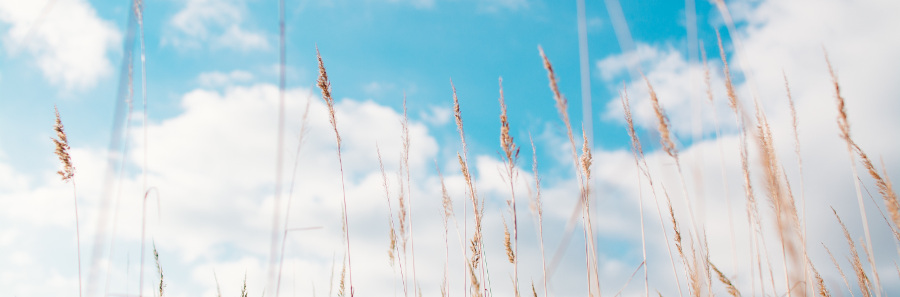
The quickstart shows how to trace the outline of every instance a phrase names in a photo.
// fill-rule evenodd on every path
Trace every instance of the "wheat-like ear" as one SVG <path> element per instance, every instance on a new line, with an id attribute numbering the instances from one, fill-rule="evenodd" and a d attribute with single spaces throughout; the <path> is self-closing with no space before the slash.
<path id="1" fill-rule="evenodd" d="M 74 175 L 74 168 L 72 164 L 71 156 L 69 151 L 70 147 L 67 140 L 67 136 L 64 130 L 64 127 L 61 121 L 59 112 L 56 106 L 54 106 L 55 116 L 55 124 L 53 128 L 57 135 L 58 139 L 51 138 L 55 145 L 55 153 L 60 159 L 63 168 L 59 171 L 57 173 L 61 176 L 62 180 L 67 182 L 71 180 Z"/>
<path id="2" fill-rule="evenodd" d="M 62 181 L 67 182 L 71 181 L 72 185 L 75 216 L 76 236 L 77 257 L 78 265 L 79 289 L 79 297 L 81 296 L 82 292 L 81 260 L 80 243 L 80 233 L 76 185 L 75 186 L 74 175 L 75 171 L 70 153 L 70 148 L 59 113 L 58 108 L 54 105 L 55 117 L 55 123 L 53 128 L 57 135 L 58 139 L 51 138 L 55 145 L 55 153 L 60 160 L 63 168 L 57 172 L 61 177 Z"/>
<path id="3" fill-rule="evenodd" d="M 154 257 L 158 271 L 160 280 L 159 281 L 159 293 L 158 297 L 163 297 L 164 293 L 165 284 L 164 283 L 164 276 L 159 259 L 159 255 L 155 246 L 155 243 L 153 243 L 153 251 Z"/>
<path id="4" fill-rule="evenodd" d="M 243 281 L 243 285 L 241 291 L 241 297 L 248 297 L 249 291 L 248 293 L 247 284 L 247 274 L 245 271 L 245 275 Z"/>
<path id="5" fill-rule="evenodd" d="M 656 93 L 647 77 L 642 75 L 647 85 L 651 101 L 654 111 L 659 123 L 658 128 L 660 135 L 660 141 L 664 151 L 672 157 L 677 159 L 678 152 L 672 139 L 670 128 L 670 122 L 668 117 L 660 104 Z"/>
<path id="6" fill-rule="evenodd" d="M 707 260 L 710 266 L 717 275 L 721 283 L 725 285 L 729 294 L 734 297 L 740 297 L 741 295 L 740 293 L 730 280 L 712 263 Z"/>

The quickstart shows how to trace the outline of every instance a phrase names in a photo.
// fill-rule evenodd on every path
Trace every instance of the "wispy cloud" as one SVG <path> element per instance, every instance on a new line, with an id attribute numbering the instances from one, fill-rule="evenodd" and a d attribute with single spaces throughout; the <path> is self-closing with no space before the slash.
<path id="1" fill-rule="evenodd" d="M 85 0 L 65 1 L 0 1 L 0 22 L 8 24 L 8 29 L 3 35 L 4 48 L 12 55 L 18 55 L 24 52 L 33 58 L 43 74 L 52 84 L 60 85 L 67 89 L 86 89 L 94 86 L 100 78 L 110 74 L 113 66 L 108 56 L 117 49 L 121 39 L 121 34 L 113 23 L 98 16 L 96 10 Z"/>
<path id="2" fill-rule="evenodd" d="M 207 45 L 215 47 L 235 49 L 243 51 L 261 50 L 268 49 L 270 45 L 264 32 L 247 29 L 245 21 L 247 17 L 245 5 L 241 0 L 190 0 L 185 3 L 183 8 L 169 19 L 162 43 L 185 49 L 194 49 L 201 48 Z"/>

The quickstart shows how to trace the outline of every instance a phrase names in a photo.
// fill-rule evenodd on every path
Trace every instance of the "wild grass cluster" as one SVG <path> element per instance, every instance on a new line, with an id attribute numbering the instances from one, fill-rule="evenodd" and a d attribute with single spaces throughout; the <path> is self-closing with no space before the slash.
<path id="1" fill-rule="evenodd" d="M 832 81 L 839 134 L 846 145 L 864 232 L 863 240 L 855 240 L 836 210 L 833 214 L 849 247 L 844 253 L 821 246 L 831 257 L 833 263 L 813 263 L 808 249 L 819 247 L 807 242 L 806 202 L 797 114 L 786 75 L 784 76 L 785 98 L 789 103 L 800 184 L 798 189 L 791 186 L 783 163 L 777 156 L 772 127 L 757 98 L 738 98 L 722 41 L 719 37 L 718 46 L 722 62 L 722 69 L 710 69 L 704 53 L 705 81 L 709 103 L 714 102 L 710 73 L 717 70 L 723 74 L 728 105 L 739 132 L 739 151 L 719 153 L 737 155 L 740 160 L 745 213 L 732 216 L 728 220 L 746 220 L 749 230 L 735 230 L 734 223 L 729 221 L 733 250 L 736 236 L 746 236 L 750 244 L 748 257 L 750 265 L 733 267 L 742 271 L 723 271 L 712 260 L 707 232 L 696 214 L 682 163 L 681 151 L 669 118 L 657 92 L 651 79 L 642 75 L 657 123 L 658 146 L 675 165 L 679 189 L 666 189 L 660 182 L 659 172 L 652 172 L 634 122 L 628 90 L 624 86 L 620 91 L 621 106 L 639 184 L 649 184 L 652 209 L 646 211 L 640 202 L 640 230 L 644 296 L 711 296 L 722 293 L 732 296 L 841 296 L 847 293 L 853 296 L 888 296 L 881 280 L 891 273 L 880 272 L 874 255 L 860 178 L 855 163 L 859 162 L 874 182 L 888 214 L 884 222 L 900 244 L 900 202 L 883 165 L 877 166 L 852 136 L 845 99 L 826 53 L 822 60 L 828 67 Z M 442 195 L 438 197 L 412 197 L 410 167 L 410 134 L 405 98 L 401 125 L 402 147 L 398 184 L 392 194 L 381 157 L 381 149 L 376 145 L 388 209 L 388 263 L 399 277 L 403 296 L 422 296 L 423 291 L 417 278 L 413 201 L 438 198 L 441 202 L 444 252 L 443 279 L 440 285 L 440 296 L 493 297 L 485 249 L 499 240 L 485 238 L 485 228 L 503 228 L 502 246 L 508 263 L 512 268 L 511 282 L 514 296 L 553 296 L 547 275 L 559 259 L 546 259 L 543 216 L 544 205 L 535 142 L 530 138 L 532 182 L 526 195 L 517 192 L 515 184 L 524 165 L 519 159 L 522 141 L 513 137 L 516 128 L 510 125 L 501 77 L 498 81 L 500 134 L 499 148 L 504 166 L 500 173 L 509 184 L 506 212 L 499 226 L 485 225 L 485 197 L 479 193 L 469 157 L 461 105 L 453 81 L 449 81 L 455 123 L 459 136 L 458 169 L 465 182 L 464 197 L 451 197 L 441 169 L 435 163 L 435 172 L 440 178 Z M 602 160 L 594 160 L 588 134 L 577 135 L 569 116 L 568 101 L 557 84 L 558 76 L 547 54 L 539 46 L 538 53 L 547 75 L 549 90 L 547 99 L 554 102 L 566 135 L 578 196 L 574 219 L 579 220 L 584 244 L 585 287 L 582 296 L 603 296 L 614 292 L 601 290 L 600 258 L 595 225 L 594 197 L 604 195 L 592 188 L 592 171 L 603 164 Z M 333 282 L 338 288 L 336 296 L 382 295 L 386 292 L 356 292 L 354 285 L 349 217 L 342 156 L 342 143 L 331 82 L 325 64 L 317 49 L 318 75 L 317 83 L 333 129 L 342 188 L 341 213 L 343 248 L 339 276 Z M 660 292 L 651 287 L 648 274 L 645 228 L 654 220 L 643 216 L 655 212 L 666 246 L 675 292 Z M 82 293 L 80 237 L 74 167 L 66 134 L 57 110 L 53 142 L 62 165 L 61 180 L 72 183 L 78 252 L 79 297 Z M 273 226 L 272 259 L 268 280 L 275 283 L 273 295 L 279 296 L 285 249 L 284 240 L 292 229 L 280 225 L 276 215 Z M 520 253 L 519 235 L 522 231 L 520 203 L 528 203 L 538 238 L 539 259 L 523 258 Z M 451 231 L 455 231 L 465 258 L 461 259 L 466 275 L 464 283 L 451 283 L 450 270 Z M 542 278 L 527 280 L 519 277 L 521 262 L 540 263 Z M 843 286 L 827 286 L 820 271 L 826 267 L 834 269 L 842 276 Z M 157 297 L 165 295 L 164 271 L 154 244 L 153 252 L 159 279 Z M 687 214 L 677 214 L 668 190 L 680 191 Z M 462 223 L 454 206 L 454 199 L 465 199 Z M 728 277 L 737 275 L 750 279 L 749 284 L 738 285 Z M 839 259 L 846 257 L 853 271 L 844 271 Z M 758 152 L 759 165 L 751 165 L 751 152 Z M 283 110 L 284 70 L 282 66 L 281 97 Z M 249 296 L 245 278 L 241 296 Z M 722 178 L 725 188 L 728 182 L 723 164 Z M 753 176 L 762 176 L 762 182 L 754 183 Z M 504 277 L 493 277 L 494 282 L 502 282 Z M 769 241 L 773 232 L 778 242 Z M 280 165 L 282 154 L 280 150 L 277 157 Z M 275 213 L 281 213 L 277 201 Z M 451 286 L 465 289 L 451 291 Z M 771 223 L 775 230 L 765 229 Z M 768 217 L 775 222 L 763 222 Z M 566 233 L 571 230 L 553 230 Z"/>

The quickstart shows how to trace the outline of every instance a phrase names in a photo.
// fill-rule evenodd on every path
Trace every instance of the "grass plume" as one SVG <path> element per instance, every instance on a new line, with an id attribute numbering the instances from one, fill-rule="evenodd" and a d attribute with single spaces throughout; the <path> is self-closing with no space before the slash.
<path id="1" fill-rule="evenodd" d="M 345 186 L 343 164 L 341 154 L 341 138 L 337 126 L 334 106 L 335 102 L 332 96 L 332 92 L 330 82 L 320 54 L 318 48 L 316 50 L 318 63 L 319 75 L 317 82 L 317 86 L 321 89 L 322 95 L 329 112 L 329 119 L 335 133 L 337 148 L 337 152 L 341 175 L 342 193 L 343 197 L 342 204 L 342 209 L 343 229 L 345 236 L 344 240 L 346 245 L 347 269 L 347 273 L 351 297 L 354 295 L 352 276 L 351 254 L 347 208 L 346 188 Z M 343 277 L 341 281 L 343 284 Z"/>
<path id="2" fill-rule="evenodd" d="M 82 284 L 80 238 L 80 227 L 78 211 L 78 205 L 76 187 L 74 177 L 75 173 L 75 169 L 72 163 L 72 158 L 70 152 L 70 148 L 66 134 L 61 119 L 58 108 L 54 105 L 55 117 L 55 123 L 52 130 L 57 133 L 57 138 L 50 138 L 55 145 L 55 153 L 59 159 L 62 165 L 62 169 L 56 172 L 60 176 L 63 182 L 72 182 L 72 187 L 75 217 L 76 235 L 76 240 L 79 286 L 79 296 L 82 296 Z"/>

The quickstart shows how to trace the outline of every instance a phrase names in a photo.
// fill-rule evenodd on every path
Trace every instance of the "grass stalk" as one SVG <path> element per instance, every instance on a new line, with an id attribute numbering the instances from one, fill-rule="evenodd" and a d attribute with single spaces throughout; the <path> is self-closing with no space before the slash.
<path id="1" fill-rule="evenodd" d="M 78 206 L 76 184 L 74 179 L 75 169 L 73 165 L 66 133 L 65 133 L 58 109 L 55 105 L 54 107 L 55 115 L 55 123 L 53 128 L 57 135 L 57 138 L 50 138 L 55 145 L 55 153 L 59 159 L 62 165 L 62 169 L 57 172 L 63 182 L 72 182 L 72 193 L 75 217 L 76 235 L 76 243 L 79 291 L 79 297 L 82 297 L 82 277 L 80 239 L 80 227 L 78 211 Z"/>
<path id="2" fill-rule="evenodd" d="M 627 93 L 627 89 L 623 84 L 622 97 L 623 114 L 627 124 L 627 130 L 631 140 L 631 148 L 634 159 L 639 172 L 647 178 L 656 207 L 661 230 L 663 230 L 664 242 L 668 243 L 669 241 L 667 228 L 665 227 L 658 197 L 653 180 L 649 172 L 649 168 L 646 161 L 640 140 L 637 135 L 634 127 L 629 98 Z M 678 288 L 679 296 L 683 296 L 682 291 L 681 284 L 678 278 L 677 270 L 670 244 L 666 244 L 667 251 L 669 256 L 673 273 L 673 278 Z M 640 188 L 640 176 L 638 180 Z"/>
<path id="3" fill-rule="evenodd" d="M 847 144 L 847 149 L 850 159 L 850 164 L 853 176 L 856 193 L 865 235 L 868 259 L 872 268 L 875 281 L 875 296 L 881 297 L 881 286 L 873 251 L 867 216 L 861 191 L 861 187 L 854 157 L 854 146 L 860 153 L 862 152 L 851 138 L 849 123 L 847 115 L 845 101 L 840 91 L 840 87 L 835 73 L 829 60 L 827 52 L 824 52 L 825 59 L 833 85 L 838 108 L 838 117 L 837 121 L 841 134 L 840 134 Z M 897 207 L 897 201 L 894 196 L 893 204 L 888 203 L 888 209 L 891 210 L 892 206 Z M 900 212 L 898 212 L 896 207 L 891 213 L 897 212 L 900 219 Z M 890 199 L 885 197 L 886 202 Z M 875 179 L 880 181 L 880 178 Z"/>
<path id="4" fill-rule="evenodd" d="M 533 170 L 535 186 L 535 193 L 531 208 L 537 219 L 537 228 L 539 243 L 539 247 L 541 254 L 542 273 L 544 296 L 548 296 L 547 268 L 546 264 L 543 235 L 543 203 L 541 197 L 541 192 L 540 179 L 538 171 L 538 166 L 536 150 L 533 139 L 530 134 L 529 137 L 530 143 L 532 148 Z M 532 281 L 532 289 L 535 296 L 537 295 Z"/>
<path id="5" fill-rule="evenodd" d="M 337 152 L 341 176 L 342 194 L 342 211 L 343 229 L 345 236 L 344 240 L 346 245 L 346 264 L 347 276 L 349 284 L 350 293 L 350 297 L 354 296 L 354 290 L 352 278 L 351 246 L 350 244 L 347 205 L 346 190 L 341 152 L 341 139 L 336 122 L 334 103 L 330 84 L 324 64 L 318 49 L 316 48 L 319 72 L 317 86 L 321 89 L 324 100 L 328 109 L 330 122 L 334 130 L 336 138 Z M 343 277 L 341 281 L 343 284 Z"/>
<path id="6" fill-rule="evenodd" d="M 479 264 L 484 261 L 484 248 L 482 230 L 483 200 L 480 208 L 476 187 L 468 167 L 467 150 L 460 107 L 456 90 L 451 79 L 451 87 L 453 91 L 454 109 L 454 115 L 462 146 L 462 154 L 457 153 L 457 158 L 460 165 L 460 169 L 466 183 L 470 200 L 473 206 L 473 213 L 475 224 L 474 233 L 470 243 L 471 254 L 468 265 L 471 284 L 473 288 L 473 296 L 480 297 L 488 291 L 486 287 L 482 293 L 481 282 L 474 271 L 479 269 Z M 480 265 L 480 272 L 482 281 L 486 280 L 485 265 Z"/>
<path id="7" fill-rule="evenodd" d="M 501 110 L 500 118 L 501 126 L 501 133 L 500 140 L 505 159 L 507 175 L 511 194 L 511 199 L 507 200 L 507 204 L 510 209 L 512 220 L 513 230 L 512 235 L 513 239 L 512 246 L 510 246 L 509 239 L 509 233 L 505 232 L 507 237 L 506 246 L 510 261 L 514 268 L 514 274 L 513 278 L 514 288 L 514 296 L 520 296 L 519 291 L 518 264 L 516 256 L 518 253 L 518 232 L 516 201 L 514 185 L 517 176 L 515 168 L 520 150 L 516 145 L 513 138 L 510 134 L 510 127 L 507 115 L 507 110 L 503 95 L 502 76 L 499 80 L 500 93 L 499 102 Z M 504 223 L 504 229 L 506 229 L 505 221 Z"/>
<path id="8" fill-rule="evenodd" d="M 279 256 L 276 286 L 275 289 L 276 297 L 278 297 L 280 293 L 280 288 L 286 243 L 287 236 L 289 231 L 288 227 L 294 187 L 295 186 L 296 172 L 299 165 L 300 154 L 307 130 L 307 122 L 311 98 L 307 98 L 307 102 L 302 116 L 300 133 L 298 137 L 298 143 L 295 155 L 295 161 L 293 167 L 290 186 L 287 199 L 285 217 L 280 251 Z"/>

